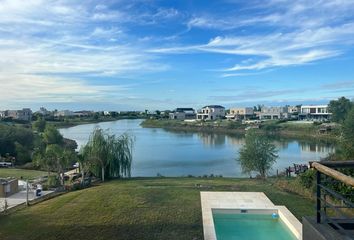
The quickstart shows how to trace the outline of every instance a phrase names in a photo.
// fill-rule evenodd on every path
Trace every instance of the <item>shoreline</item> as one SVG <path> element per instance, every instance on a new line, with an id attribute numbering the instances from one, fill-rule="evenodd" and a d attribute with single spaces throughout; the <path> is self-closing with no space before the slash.
<path id="1" fill-rule="evenodd" d="M 53 125 L 57 128 L 60 129 L 64 129 L 81 125 L 91 124 L 100 123 L 108 122 L 112 122 L 120 120 L 135 120 L 139 119 L 144 120 L 144 118 L 126 118 L 122 117 L 124 118 L 111 119 L 99 120 L 91 121 L 73 122 L 67 122 L 69 123 L 61 122 L 46 122 Z M 58 123 L 60 124 L 57 124 Z"/>
<path id="2" fill-rule="evenodd" d="M 142 128 L 161 128 L 168 131 L 179 131 L 199 133 L 210 133 L 231 135 L 235 135 L 244 136 L 247 131 L 245 130 L 245 126 L 235 128 L 222 126 L 213 126 L 209 124 L 203 125 L 196 125 L 188 123 L 182 122 L 176 122 L 172 123 L 164 120 L 146 120 L 141 123 Z M 254 130 L 259 134 L 265 134 L 271 137 L 292 138 L 307 140 L 313 140 L 317 142 L 321 142 L 332 143 L 334 144 L 338 142 L 338 137 L 333 134 L 320 134 L 313 131 L 286 129 L 268 130 L 260 128 Z"/>

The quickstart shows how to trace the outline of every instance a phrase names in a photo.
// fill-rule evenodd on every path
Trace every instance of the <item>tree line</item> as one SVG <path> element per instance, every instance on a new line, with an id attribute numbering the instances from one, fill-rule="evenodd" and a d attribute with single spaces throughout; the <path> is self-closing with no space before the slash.
<path id="1" fill-rule="evenodd" d="M 0 125 L 0 155 L 7 161 L 11 160 L 15 165 L 22 165 L 27 163 L 31 163 L 31 167 L 47 171 L 49 176 L 54 172 L 61 185 L 64 185 L 64 174 L 66 170 L 72 168 L 73 164 L 79 163 L 82 176 L 82 181 L 90 173 L 104 180 L 108 178 L 125 177 L 131 177 L 132 150 L 134 142 L 133 137 L 127 134 L 123 134 L 119 136 L 109 134 L 108 132 L 98 128 L 93 131 L 90 136 L 87 144 L 81 147 L 80 151 L 76 152 L 77 146 L 76 142 L 69 139 L 65 139 L 55 127 L 46 123 L 45 119 L 37 119 L 32 125 L 32 129 L 21 126 L 7 125 Z"/>

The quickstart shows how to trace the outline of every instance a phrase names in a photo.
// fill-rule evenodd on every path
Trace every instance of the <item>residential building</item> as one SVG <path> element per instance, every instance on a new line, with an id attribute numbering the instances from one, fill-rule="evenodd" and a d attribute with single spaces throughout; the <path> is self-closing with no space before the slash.
<path id="1" fill-rule="evenodd" d="M 58 111 L 54 113 L 54 116 L 57 117 L 66 117 L 73 116 L 75 115 L 73 111 L 67 110 L 60 110 L 62 111 Z"/>
<path id="2" fill-rule="evenodd" d="M 332 114 L 329 112 L 328 105 L 303 105 L 305 106 L 301 106 L 301 111 L 299 117 L 303 120 L 305 119 L 310 120 L 328 120 Z"/>
<path id="3" fill-rule="evenodd" d="M 231 119 L 240 120 L 252 118 L 254 115 L 254 109 L 251 107 L 242 107 L 240 108 L 230 108 L 229 112 L 226 116 L 227 119 Z"/>
<path id="4" fill-rule="evenodd" d="M 76 111 L 75 110 L 74 115 L 80 117 L 85 117 L 93 115 L 95 113 L 92 111 Z"/>
<path id="5" fill-rule="evenodd" d="M 223 106 L 217 105 L 208 105 L 210 106 L 206 106 L 199 110 L 198 111 L 197 116 L 197 120 L 212 120 L 221 119 L 225 117 L 225 109 Z"/>
<path id="6" fill-rule="evenodd" d="M 2 119 L 6 117 L 6 111 L 0 111 L 0 119 Z"/>
<path id="7" fill-rule="evenodd" d="M 49 115 L 52 113 L 46 109 L 47 108 L 42 107 L 38 110 L 40 111 L 37 111 L 37 113 L 43 115 L 44 116 Z"/>
<path id="8" fill-rule="evenodd" d="M 5 117 L 7 118 L 11 118 L 15 120 L 27 121 L 31 121 L 32 117 L 32 110 L 28 108 L 24 108 L 21 110 L 9 110 L 5 111 Z"/>
<path id="9" fill-rule="evenodd" d="M 285 119 L 289 117 L 288 110 L 288 108 L 286 107 L 267 107 L 263 106 L 259 115 L 259 119 L 263 120 L 266 119 Z"/>
<path id="10" fill-rule="evenodd" d="M 173 112 L 169 113 L 169 117 L 170 119 L 181 120 L 190 119 L 194 119 L 196 118 L 196 114 L 194 109 L 192 108 L 176 108 Z"/>
<path id="11" fill-rule="evenodd" d="M 300 115 L 301 107 L 302 106 L 287 106 L 288 110 L 288 115 L 289 113 L 288 117 L 294 119 L 298 119 L 299 113 Z"/>

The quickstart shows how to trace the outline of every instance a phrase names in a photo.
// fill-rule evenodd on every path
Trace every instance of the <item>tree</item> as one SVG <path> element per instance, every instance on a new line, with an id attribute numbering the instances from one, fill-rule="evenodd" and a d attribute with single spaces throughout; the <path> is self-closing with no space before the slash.
<path id="1" fill-rule="evenodd" d="M 35 129 L 39 132 L 44 132 L 44 131 L 46 127 L 46 121 L 42 118 L 38 118 L 33 124 L 34 129 Z"/>
<path id="2" fill-rule="evenodd" d="M 346 117 L 346 116 L 352 107 L 352 102 L 350 102 L 350 100 L 344 97 L 342 97 L 337 100 L 334 100 L 330 101 L 329 106 L 329 110 L 332 114 L 332 119 L 334 122 L 343 123 Z"/>
<path id="3" fill-rule="evenodd" d="M 54 144 L 59 144 L 59 145 L 63 143 L 63 137 L 57 129 L 53 126 L 47 126 L 45 129 L 43 136 L 44 141 L 47 145 Z"/>
<path id="4" fill-rule="evenodd" d="M 92 166 L 92 170 L 96 175 L 100 175 L 103 182 L 105 179 L 105 177 L 130 177 L 131 173 L 132 151 L 133 143 L 133 139 L 129 135 L 125 134 L 118 137 L 114 135 L 110 135 L 107 133 L 105 133 L 102 129 L 96 128 L 90 136 L 88 143 L 84 146 L 83 150 L 82 155 L 86 157 Z"/>
<path id="5" fill-rule="evenodd" d="M 342 128 L 342 138 L 340 144 L 340 155 L 341 153 L 343 159 L 353 159 L 354 157 L 354 108 L 352 108 L 347 115 L 346 118 L 343 123 Z"/>
<path id="6" fill-rule="evenodd" d="M 239 151 L 239 158 L 237 159 L 241 166 L 243 172 L 249 174 L 253 171 L 258 172 L 263 179 L 266 178 L 267 173 L 271 168 L 273 164 L 276 160 L 278 156 L 277 153 L 278 152 L 276 148 L 266 136 L 261 136 L 256 134 L 254 130 L 249 130 L 246 135 L 245 142 L 243 146 Z"/>

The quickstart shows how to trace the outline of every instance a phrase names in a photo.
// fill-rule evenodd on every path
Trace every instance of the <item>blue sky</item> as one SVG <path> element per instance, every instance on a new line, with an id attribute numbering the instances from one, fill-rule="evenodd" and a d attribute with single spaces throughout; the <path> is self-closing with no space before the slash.
<path id="1" fill-rule="evenodd" d="M 135 110 L 172 109 L 176 107 L 200 107 L 207 104 L 219 104 L 227 106 L 252 106 L 256 104 L 274 105 L 324 103 L 341 96 L 354 98 L 354 0 L 318 0 L 306 1 L 279 0 L 259 1 L 255 0 L 179 1 L 67 0 L 0 0 L 0 109 L 30 107 L 35 110 L 42 105 L 50 109 Z"/>

